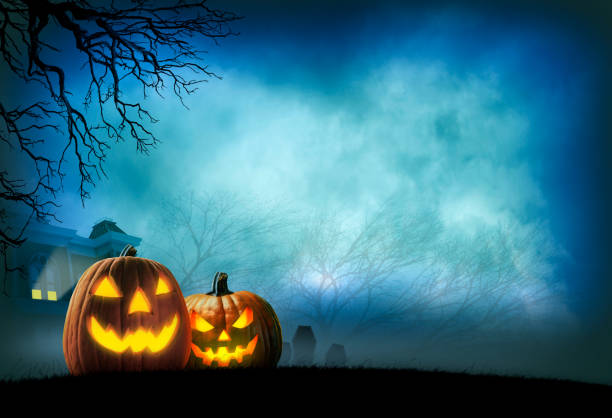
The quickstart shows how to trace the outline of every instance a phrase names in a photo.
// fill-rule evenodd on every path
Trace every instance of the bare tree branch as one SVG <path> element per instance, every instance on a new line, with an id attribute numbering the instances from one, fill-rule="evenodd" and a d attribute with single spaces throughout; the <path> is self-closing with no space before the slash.
<path id="1" fill-rule="evenodd" d="M 362 333 L 383 322 L 390 323 L 398 319 L 407 308 L 406 303 L 410 289 L 392 288 L 398 273 L 407 268 L 417 266 L 423 270 L 430 261 L 433 245 L 441 227 L 431 212 L 425 212 L 413 217 L 401 217 L 390 204 L 386 206 L 357 226 L 346 225 L 332 217 L 321 217 L 313 219 L 304 229 L 294 249 L 293 263 L 286 275 L 293 297 L 292 306 L 285 308 L 297 315 L 309 318 L 323 333 L 324 338 L 329 336 L 337 321 L 350 312 L 351 326 L 345 333 L 346 339 Z M 385 308 L 379 309 L 383 300 Z"/>
<path id="2" fill-rule="evenodd" d="M 160 95 L 167 86 L 182 102 L 185 94 L 195 93 L 198 84 L 210 77 L 220 78 L 202 62 L 204 52 L 198 48 L 202 39 L 216 43 L 221 38 L 236 35 L 228 25 L 241 18 L 233 13 L 208 8 L 205 1 L 132 1 L 110 2 L 34 0 L 0 0 L 0 47 L 1 63 L 14 79 L 39 87 L 39 97 L 46 95 L 46 100 L 34 100 L 14 106 L 6 96 L 0 102 L 0 142 L 33 167 L 34 181 L 25 181 L 4 168 L 0 174 L 0 200 L 17 202 L 35 212 L 37 219 L 48 219 L 66 172 L 65 165 L 75 163 L 80 177 L 79 191 L 83 204 L 96 180 L 105 175 L 103 167 L 111 141 L 134 139 L 139 152 L 147 153 L 160 141 L 149 126 L 158 120 L 138 101 L 122 94 L 125 87 L 141 86 L 144 99 L 152 92 Z M 89 80 L 87 90 L 81 103 L 73 98 L 68 82 L 75 77 L 75 58 L 83 64 L 84 73 L 77 76 Z M 64 143 L 52 146 L 59 152 L 57 158 L 48 155 L 49 147 L 41 148 L 52 132 L 64 137 Z M 2 242 L 13 244 L 20 242 L 18 237 L 3 229 Z M 68 38 L 75 51 L 59 41 Z M 89 111 L 92 104 L 95 111 Z"/>
<path id="3" fill-rule="evenodd" d="M 221 78 L 203 63 L 204 52 L 200 47 L 205 39 L 216 44 L 219 39 L 235 35 L 229 25 L 241 18 L 233 13 L 209 8 L 204 1 L 177 0 L 147 1 L 0 0 L 0 65 L 5 83 L 22 82 L 26 94 L 18 98 L 3 96 L 0 100 L 0 143 L 3 153 L 11 153 L 11 164 L 29 168 L 30 172 L 18 174 L 12 167 L 0 169 L 0 203 L 4 211 L 29 211 L 40 221 L 52 220 L 57 194 L 61 190 L 68 166 L 74 166 L 79 178 L 79 192 L 83 205 L 96 181 L 105 176 L 104 165 L 111 142 L 130 138 L 135 141 L 137 150 L 146 154 L 161 141 L 150 127 L 158 120 L 138 99 L 125 96 L 124 90 L 140 87 L 145 100 L 151 92 L 161 95 L 167 87 L 183 103 L 183 97 L 196 91 L 198 85 L 211 77 Z M 19 233 L 26 225 L 10 229 L 10 223 L 3 223 L 0 238 L 1 247 L 21 245 L 23 237 Z M 87 81 L 82 101 L 74 97 L 72 89 L 78 90 L 77 81 Z"/>
<path id="4" fill-rule="evenodd" d="M 541 225 L 527 227 L 509 226 L 488 227 L 470 234 L 465 232 L 455 233 L 443 226 L 433 212 L 408 213 L 403 208 L 388 204 L 362 224 L 349 224 L 333 217 L 316 216 L 304 229 L 294 248 L 293 262 L 284 277 L 289 283 L 291 297 L 284 309 L 315 326 L 324 340 L 330 337 L 345 342 L 378 328 L 383 328 L 404 336 L 417 335 L 420 349 L 430 348 L 434 345 L 503 329 L 511 323 L 514 328 L 529 320 L 529 309 L 548 304 L 553 285 L 545 279 L 550 276 L 543 271 L 557 252 L 550 244 Z"/>
<path id="5" fill-rule="evenodd" d="M 161 259 L 167 259 L 186 294 L 208 291 L 215 271 L 224 271 L 231 275 L 234 285 L 238 279 L 248 282 L 249 290 L 260 292 L 271 291 L 270 280 L 264 288 L 256 289 L 259 282 L 255 277 L 281 265 L 284 261 L 268 243 L 273 242 L 274 238 L 286 225 L 286 220 L 274 213 L 274 208 L 268 209 L 254 208 L 232 195 L 198 195 L 191 193 L 187 195 L 164 200 L 162 204 L 161 216 L 154 227 L 156 231 L 155 248 Z"/>

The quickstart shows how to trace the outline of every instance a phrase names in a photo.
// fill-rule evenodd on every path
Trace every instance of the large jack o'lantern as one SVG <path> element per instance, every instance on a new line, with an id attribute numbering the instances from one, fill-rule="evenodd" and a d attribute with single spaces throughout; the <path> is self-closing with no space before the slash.
<path id="1" fill-rule="evenodd" d="M 182 293 L 172 273 L 163 265 L 152 260 L 136 257 L 136 250 L 128 245 L 119 257 L 103 259 L 91 266 L 81 277 L 72 295 L 66 317 L 63 338 L 64 354 L 69 371 L 76 375 L 93 372 L 115 371 L 170 370 L 184 368 L 189 357 L 191 336 L 188 316 Z"/>
<path id="2" fill-rule="evenodd" d="M 280 358 L 282 347 L 281 326 L 273 309 L 262 297 L 247 291 L 230 292 L 227 283 L 228 276 L 224 273 L 217 273 L 214 278 L 212 291 L 207 294 L 198 294 L 187 296 L 185 302 L 189 312 L 192 331 L 191 355 L 187 367 L 197 369 L 213 367 L 274 367 Z"/>

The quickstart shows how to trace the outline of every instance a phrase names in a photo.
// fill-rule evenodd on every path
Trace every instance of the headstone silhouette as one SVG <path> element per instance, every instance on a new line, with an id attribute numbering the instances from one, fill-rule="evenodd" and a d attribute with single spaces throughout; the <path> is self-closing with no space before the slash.
<path id="1" fill-rule="evenodd" d="M 298 366 L 310 366 L 313 364 L 316 341 L 311 326 L 299 325 L 292 340 L 293 352 L 293 359 L 292 364 Z"/>
<path id="2" fill-rule="evenodd" d="M 279 364 L 281 366 L 286 366 L 290 364 L 291 364 L 292 351 L 291 344 L 292 343 L 287 342 L 283 342 L 281 358 L 280 357 Z"/>
<path id="3" fill-rule="evenodd" d="M 338 344 L 332 344 L 327 352 L 326 357 L 325 363 L 326 367 L 344 367 L 346 364 L 346 357 L 345 346 Z"/>

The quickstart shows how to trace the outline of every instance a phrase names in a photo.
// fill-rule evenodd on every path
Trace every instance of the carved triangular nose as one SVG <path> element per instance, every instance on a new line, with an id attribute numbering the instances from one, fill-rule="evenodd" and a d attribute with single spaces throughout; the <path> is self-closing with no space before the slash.
<path id="1" fill-rule="evenodd" d="M 137 312 L 141 312 L 150 313 L 151 311 L 150 304 L 141 288 L 138 288 L 135 293 L 130 303 L 128 314 L 136 313 Z"/>
<path id="2" fill-rule="evenodd" d="M 227 333 L 224 329 L 218 338 L 218 341 L 227 341 L 231 340 L 231 339 L 228 333 Z"/>

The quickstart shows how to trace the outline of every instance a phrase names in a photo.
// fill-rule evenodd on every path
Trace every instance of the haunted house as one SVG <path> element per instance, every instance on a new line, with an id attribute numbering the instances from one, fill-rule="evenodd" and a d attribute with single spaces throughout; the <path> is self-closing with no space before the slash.
<path id="1" fill-rule="evenodd" d="M 63 357 L 62 340 L 64 321 L 71 295 L 77 282 L 84 271 L 98 260 L 117 255 L 127 243 L 137 247 L 142 239 L 127 234 L 110 219 L 104 219 L 95 223 L 88 237 L 79 236 L 75 230 L 47 224 L 31 223 L 25 233 L 27 241 L 18 248 L 8 248 L 6 264 L 20 269 L 6 273 L 0 269 L 4 291 L 0 297 L 0 314 L 5 319 L 0 322 L 0 331 L 6 344 L 0 344 L 0 378 L 26 378 L 67 372 Z"/>
<path id="2" fill-rule="evenodd" d="M 31 223 L 26 232 L 27 241 L 18 248 L 10 248 L 7 254 L 7 265 L 18 266 L 19 270 L 0 273 L 5 275 L 7 294 L 14 305 L 22 310 L 42 313 L 65 312 L 74 287 L 82 274 L 87 268 L 100 259 L 118 256 L 125 244 L 140 245 L 141 239 L 127 234 L 110 219 L 102 219 L 94 225 L 88 237 L 78 236 L 75 230 L 43 223 Z"/>

